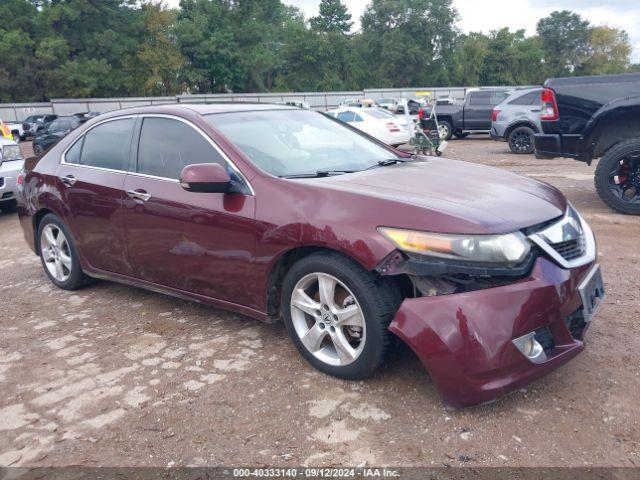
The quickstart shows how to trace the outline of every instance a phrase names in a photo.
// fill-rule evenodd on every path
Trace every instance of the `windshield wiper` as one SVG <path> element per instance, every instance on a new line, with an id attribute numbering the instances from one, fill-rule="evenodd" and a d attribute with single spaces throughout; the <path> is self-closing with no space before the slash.
<path id="1" fill-rule="evenodd" d="M 290 179 L 293 178 L 315 178 L 324 177 L 349 173 L 355 173 L 361 170 L 318 170 L 315 172 L 309 172 L 296 174 L 286 175 L 282 175 L 278 177 Z"/>
<path id="2" fill-rule="evenodd" d="M 405 163 L 414 161 L 413 157 L 409 159 L 401 158 L 391 158 L 389 159 L 381 160 L 367 168 L 364 170 L 368 170 L 380 167 L 388 166 L 397 164 L 398 163 Z"/>

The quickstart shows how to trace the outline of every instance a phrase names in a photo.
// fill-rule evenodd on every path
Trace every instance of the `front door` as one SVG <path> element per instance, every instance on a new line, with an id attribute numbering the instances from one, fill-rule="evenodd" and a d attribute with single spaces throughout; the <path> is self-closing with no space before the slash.
<path id="1" fill-rule="evenodd" d="M 248 285 L 254 281 L 254 264 L 255 234 L 254 219 L 255 201 L 247 187 L 246 194 L 197 193 L 184 190 L 178 181 L 181 171 L 185 165 L 203 163 L 219 163 L 228 167 L 232 178 L 244 182 L 228 165 L 224 157 L 205 134 L 190 124 L 177 118 L 147 116 L 142 119 L 135 169 L 125 178 L 125 222 L 129 258 L 137 277 L 156 284 L 252 307 L 259 304 L 242 285 Z"/>
<path id="2" fill-rule="evenodd" d="M 124 220 L 122 215 L 123 187 L 129 162 L 131 141 L 135 120 L 132 116 L 107 121 L 96 126 L 86 132 L 66 151 L 56 172 L 58 187 L 61 192 L 66 211 L 66 223 L 69 227 L 80 252 L 91 267 L 102 270 L 127 275 L 132 274 L 125 251 Z"/>

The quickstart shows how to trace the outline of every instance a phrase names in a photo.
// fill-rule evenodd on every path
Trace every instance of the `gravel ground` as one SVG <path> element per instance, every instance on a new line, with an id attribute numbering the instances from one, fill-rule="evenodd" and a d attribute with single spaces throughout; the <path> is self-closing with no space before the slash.
<path id="1" fill-rule="evenodd" d="M 594 168 L 569 160 L 543 160 L 510 154 L 506 145 L 480 137 L 451 141 L 445 156 L 496 166 L 544 180 L 560 188 L 589 221 L 596 233 L 608 296 L 588 334 L 588 348 L 579 357 L 545 379 L 489 405 L 453 412 L 442 407 L 436 389 L 413 354 L 405 348 L 396 351 L 376 377 L 363 382 L 340 381 L 316 372 L 301 359 L 280 324 L 268 325 L 220 310 L 113 283 L 99 282 L 75 293 L 58 290 L 46 279 L 38 258 L 26 247 L 15 215 L 0 214 L 0 465 L 59 466 L 299 465 L 480 466 L 627 466 L 640 465 L 639 443 L 640 353 L 640 254 L 637 247 L 640 219 L 612 213 L 596 196 L 592 179 Z M 464 179 L 452 179 L 452 193 L 464 186 Z"/>

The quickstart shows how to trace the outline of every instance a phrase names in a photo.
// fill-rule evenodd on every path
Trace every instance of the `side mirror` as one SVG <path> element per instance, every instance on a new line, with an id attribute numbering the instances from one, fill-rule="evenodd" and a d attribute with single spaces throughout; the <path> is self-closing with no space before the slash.
<path id="1" fill-rule="evenodd" d="M 180 184 L 185 190 L 193 192 L 210 193 L 225 193 L 230 191 L 231 187 L 231 179 L 225 168 L 221 165 L 216 163 L 210 163 L 206 164 L 197 164 L 184 166 L 180 176 Z"/>

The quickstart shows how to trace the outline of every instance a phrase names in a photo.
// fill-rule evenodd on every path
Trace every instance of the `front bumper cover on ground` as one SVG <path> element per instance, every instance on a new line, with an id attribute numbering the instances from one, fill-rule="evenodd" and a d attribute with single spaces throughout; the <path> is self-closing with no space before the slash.
<path id="1" fill-rule="evenodd" d="M 445 403 L 456 408 L 489 402 L 538 378 L 561 366 L 584 349 L 583 336 L 588 324 L 575 322 L 574 318 L 580 313 L 582 304 L 578 287 L 593 263 L 569 270 L 560 267 L 544 257 L 539 257 L 527 278 L 503 286 L 455 294 L 405 299 L 388 329 L 411 347 L 426 368 L 438 388 Z M 513 345 L 512 340 L 525 334 L 546 327 L 553 340 L 553 347 L 548 350 L 546 361 L 533 364 Z"/>

